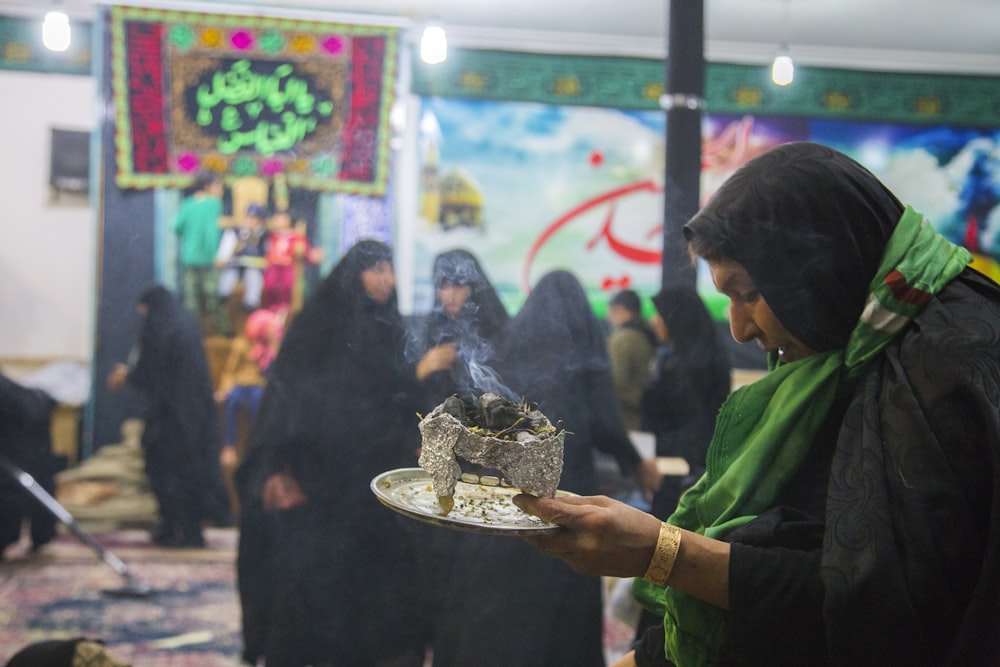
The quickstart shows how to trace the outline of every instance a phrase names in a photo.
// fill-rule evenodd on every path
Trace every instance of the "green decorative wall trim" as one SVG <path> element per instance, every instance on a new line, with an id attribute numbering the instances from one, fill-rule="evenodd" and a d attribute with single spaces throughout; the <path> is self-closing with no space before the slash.
<path id="1" fill-rule="evenodd" d="M 445 62 L 438 65 L 426 65 L 419 58 L 419 54 L 413 53 L 412 91 L 418 95 L 537 102 L 548 104 L 568 104 L 590 106 L 613 106 L 621 108 L 657 109 L 659 96 L 664 92 L 665 67 L 662 61 L 632 58 L 538 54 L 499 51 L 453 50 Z"/>
<path id="2" fill-rule="evenodd" d="M 1000 127 L 1000 77 L 844 70 L 798 66 L 794 83 L 785 89 L 771 84 L 768 67 L 718 63 L 707 63 L 705 94 L 708 113 L 786 115 L 847 120 Z M 421 95 L 656 110 L 665 84 L 665 67 L 661 60 L 619 57 L 540 54 L 519 52 L 453 49 L 447 62 L 429 67 L 413 52 L 412 91 Z M 0 16 L 0 69 L 89 75 L 91 71 L 91 23 L 74 21 L 73 46 L 63 54 L 49 52 L 41 43 L 41 18 Z"/>
<path id="3" fill-rule="evenodd" d="M 881 72 L 802 67 L 797 67 L 793 84 L 783 88 L 772 84 L 768 67 L 712 63 L 706 67 L 706 96 L 708 113 L 747 113 L 773 115 L 794 115 L 828 119 L 990 127 L 1000 126 L 1000 79 L 993 77 Z"/>
<path id="4" fill-rule="evenodd" d="M 771 83 L 769 67 L 707 62 L 705 93 L 707 113 L 785 115 L 846 120 L 1000 127 L 1000 77 L 881 72 L 798 67 L 794 84 L 784 88 Z M 413 53 L 412 91 L 418 95 L 455 97 L 659 110 L 658 100 L 665 87 L 665 66 L 660 60 L 634 58 L 556 55 L 498 51 L 453 50 L 446 62 L 435 66 L 426 65 Z"/>
<path id="5" fill-rule="evenodd" d="M 42 43 L 41 37 L 43 17 L 31 18 L 0 16 L 0 69 L 83 75 L 91 75 L 91 39 L 92 29 L 90 23 L 73 20 L 71 44 L 67 51 L 60 53 L 49 51 Z"/>

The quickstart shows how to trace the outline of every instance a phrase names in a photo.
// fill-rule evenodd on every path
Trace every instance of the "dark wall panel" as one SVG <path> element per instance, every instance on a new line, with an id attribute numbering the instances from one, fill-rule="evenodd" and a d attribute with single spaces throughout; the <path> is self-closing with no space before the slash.
<path id="1" fill-rule="evenodd" d="M 91 451 L 95 451 L 103 445 L 120 442 L 120 427 L 123 419 L 139 410 L 139 398 L 129 390 L 113 393 L 107 391 L 105 379 L 116 362 L 125 361 L 137 335 L 139 319 L 135 306 L 140 293 L 155 278 L 154 247 L 154 192 L 149 190 L 121 190 L 115 184 L 116 163 L 115 159 L 113 101 L 111 89 L 110 40 L 105 40 L 100 93 L 102 105 L 106 112 L 102 122 L 102 195 L 98 213 L 99 239 L 98 290 L 94 366 L 94 382 L 91 417 L 92 427 Z M 106 26 L 106 11 L 103 22 Z"/>

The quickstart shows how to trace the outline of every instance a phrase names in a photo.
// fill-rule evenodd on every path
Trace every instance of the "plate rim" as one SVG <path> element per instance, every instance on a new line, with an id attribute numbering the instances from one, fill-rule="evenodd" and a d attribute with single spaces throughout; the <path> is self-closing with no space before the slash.
<path id="1" fill-rule="evenodd" d="M 385 471 L 375 476 L 370 483 L 371 490 L 381 504 L 402 515 L 424 523 L 465 532 L 506 536 L 543 535 L 559 532 L 563 528 L 556 524 L 544 524 L 536 526 L 502 526 L 461 521 L 440 515 L 430 515 L 393 502 L 378 485 L 391 476 L 413 475 L 413 480 L 431 482 L 431 474 L 419 467 L 405 467 Z M 565 491 L 556 491 L 562 495 L 576 495 Z M 516 487 L 504 487 L 519 492 Z"/>

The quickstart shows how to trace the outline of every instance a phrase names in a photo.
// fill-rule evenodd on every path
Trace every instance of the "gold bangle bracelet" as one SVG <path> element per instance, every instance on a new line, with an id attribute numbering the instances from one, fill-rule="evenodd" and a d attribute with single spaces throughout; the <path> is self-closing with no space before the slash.
<path id="1" fill-rule="evenodd" d="M 656 585 L 665 586 L 672 570 L 678 554 L 681 538 L 681 529 L 665 522 L 661 522 L 656 547 L 650 563 L 642 578 L 647 581 Z"/>

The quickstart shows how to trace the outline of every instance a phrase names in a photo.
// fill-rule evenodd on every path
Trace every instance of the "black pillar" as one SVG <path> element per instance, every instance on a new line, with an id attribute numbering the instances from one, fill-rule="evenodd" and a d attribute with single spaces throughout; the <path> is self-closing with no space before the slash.
<path id="1" fill-rule="evenodd" d="M 696 271 L 687 254 L 681 227 L 698 211 L 700 194 L 701 147 L 701 115 L 704 104 L 704 19 L 703 0 L 669 0 L 667 60 L 666 58 L 666 93 L 663 100 L 666 111 L 666 136 L 665 140 L 666 164 L 662 269 L 662 284 L 666 286 L 680 283 L 694 285 L 696 278 Z"/>
<path id="2" fill-rule="evenodd" d="M 101 147 L 102 180 L 98 222 L 99 226 L 96 329 L 92 373 L 92 393 L 85 420 L 82 438 L 81 457 L 87 458 L 103 445 L 121 442 L 121 424 L 124 419 L 135 415 L 141 408 L 141 399 L 131 388 L 112 393 L 106 388 L 106 377 L 117 362 L 124 362 L 138 336 L 140 317 L 135 308 L 142 291 L 154 280 L 154 195 L 152 190 L 121 190 L 115 183 L 117 169 L 112 85 L 110 23 L 109 10 L 103 9 L 94 29 L 103 30 L 100 96 L 103 108 Z"/>

